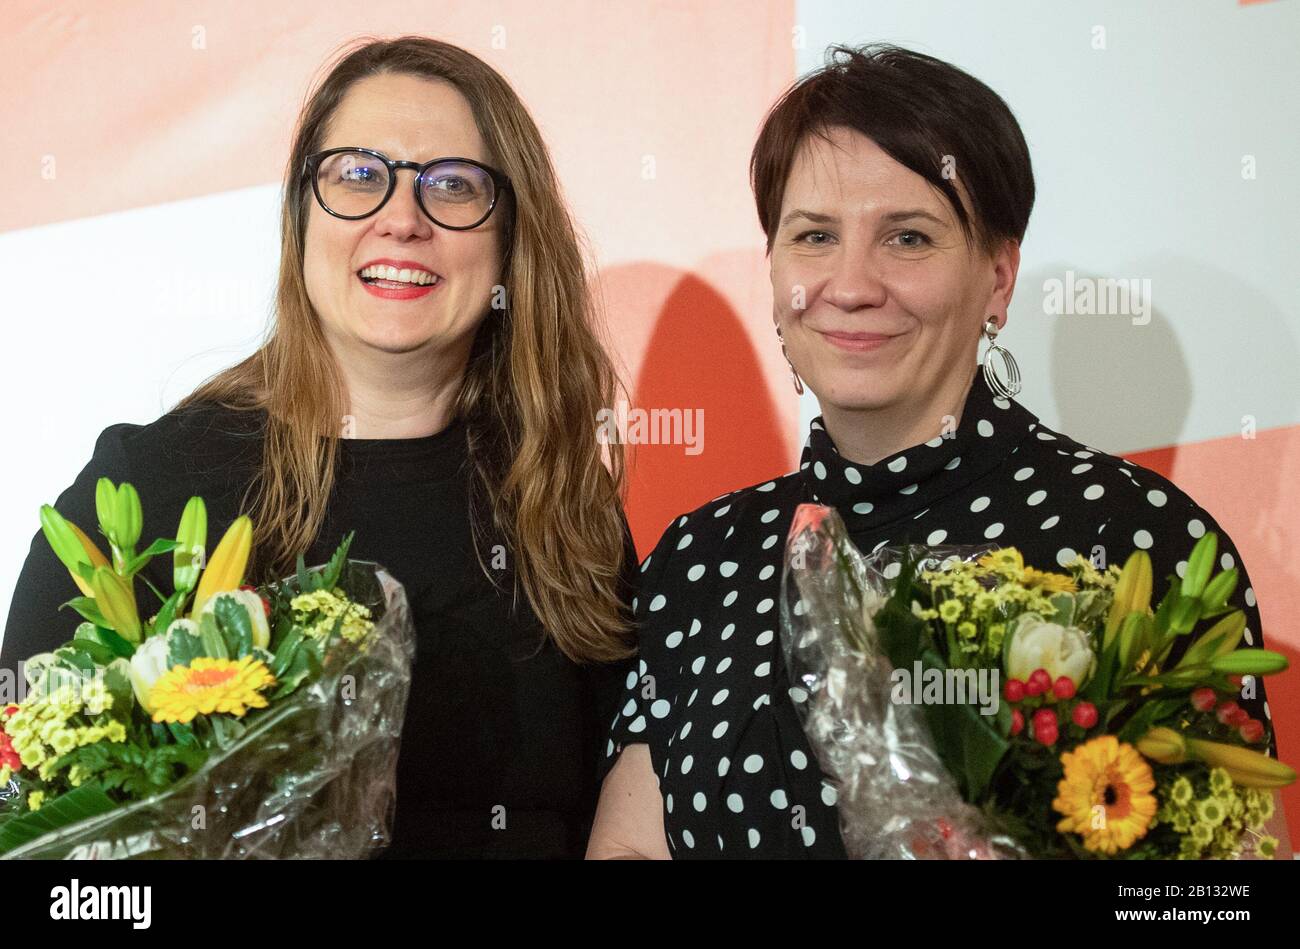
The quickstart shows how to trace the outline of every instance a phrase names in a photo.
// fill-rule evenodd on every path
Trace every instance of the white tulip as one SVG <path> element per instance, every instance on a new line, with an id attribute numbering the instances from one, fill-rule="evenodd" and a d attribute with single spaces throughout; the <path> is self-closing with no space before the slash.
<path id="1" fill-rule="evenodd" d="M 1081 688 L 1095 668 L 1095 658 L 1086 633 L 1074 626 L 1064 626 L 1046 621 L 1036 614 L 1026 613 L 1017 618 L 1008 650 L 1006 676 L 1025 682 L 1034 671 L 1041 668 L 1046 670 L 1054 682 L 1061 676 L 1071 678 L 1076 688 Z"/>
<path id="2" fill-rule="evenodd" d="M 155 683 L 168 669 L 169 644 L 167 635 L 154 635 L 149 637 L 137 648 L 130 661 L 129 677 L 137 700 L 146 713 L 152 713 L 152 708 L 148 701 L 150 693 Z M 180 624 L 195 635 L 199 634 L 197 625 L 189 619 L 179 619 L 174 621 L 168 631 Z"/>

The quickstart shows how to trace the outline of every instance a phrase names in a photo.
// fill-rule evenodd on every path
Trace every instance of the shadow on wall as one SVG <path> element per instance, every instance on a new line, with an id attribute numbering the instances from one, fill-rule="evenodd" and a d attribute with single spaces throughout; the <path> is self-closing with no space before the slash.
<path id="1" fill-rule="evenodd" d="M 1026 285 L 1035 306 L 1031 318 L 1050 320 L 1050 375 L 1061 432 L 1113 455 L 1126 447 L 1176 444 L 1185 428 L 1192 395 L 1192 379 L 1174 328 L 1147 297 L 1141 303 L 1150 309 L 1139 315 L 1131 298 L 1125 311 L 1123 296 L 1117 309 L 1112 298 L 1107 313 L 1089 313 L 1087 309 L 1107 307 L 1106 277 L 1078 268 L 1063 266 L 1030 273 Z M 1054 282 L 1061 290 L 1065 311 L 1049 309 L 1047 284 Z"/>
<path id="2" fill-rule="evenodd" d="M 1163 447 L 1201 439 L 1189 436 L 1186 430 L 1194 391 L 1213 386 L 1212 401 L 1217 417 L 1213 427 L 1220 435 L 1237 433 L 1245 416 L 1255 417 L 1260 428 L 1294 424 L 1300 416 L 1300 373 L 1296 373 L 1297 345 L 1288 317 L 1266 295 L 1234 275 L 1207 267 L 1203 262 L 1177 258 L 1152 258 L 1124 268 L 1124 274 L 1152 275 L 1178 286 L 1181 299 L 1196 299 L 1198 313 L 1172 314 L 1145 299 L 1146 313 L 1047 316 L 1052 322 L 1050 368 L 1061 431 L 1110 453 Z M 1075 286 L 1077 300 L 1085 282 L 1101 287 L 1105 277 L 1060 265 L 1026 275 L 1027 296 L 1035 301 L 1032 317 L 1043 318 L 1044 284 L 1053 279 Z M 1231 368 L 1204 379 L 1193 379 L 1181 340 L 1202 337 L 1198 349 L 1209 348 Z M 1169 297 L 1150 285 L 1148 291 L 1167 306 Z M 1061 279 L 1068 271 L 1074 275 L 1069 283 Z"/>
<path id="3" fill-rule="evenodd" d="M 631 405 L 626 407 L 629 484 L 627 515 L 640 558 L 646 557 L 673 517 L 691 510 L 724 493 L 775 477 L 789 470 L 784 435 L 761 366 L 743 322 L 722 293 L 698 275 L 651 263 L 612 267 L 599 274 L 607 307 L 621 319 L 654 320 L 635 382 L 630 385 Z M 656 311 L 636 313 L 647 300 L 661 300 Z"/>

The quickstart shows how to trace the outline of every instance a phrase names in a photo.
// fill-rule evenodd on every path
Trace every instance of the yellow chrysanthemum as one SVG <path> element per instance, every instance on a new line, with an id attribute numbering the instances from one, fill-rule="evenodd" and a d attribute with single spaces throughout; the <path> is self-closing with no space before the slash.
<path id="1" fill-rule="evenodd" d="M 149 702 L 154 709 L 153 721 L 188 723 L 198 714 L 226 713 L 241 717 L 251 708 L 267 707 L 268 701 L 259 691 L 275 684 L 275 678 L 263 662 L 250 655 L 239 660 L 219 659 L 204 657 L 195 658 L 189 667 L 179 666 L 170 670 L 158 679 L 149 694 Z"/>
<path id="2" fill-rule="evenodd" d="M 1079 589 L 1073 579 L 1061 574 L 1037 570 L 1031 567 L 1025 567 L 1021 581 L 1025 586 L 1054 593 L 1073 593 Z"/>
<path id="3" fill-rule="evenodd" d="M 1229 774 L 1223 767 L 1214 767 L 1209 772 L 1209 787 L 1212 794 L 1222 797 L 1231 793 L 1233 789 L 1233 783 Z"/>
<path id="4" fill-rule="evenodd" d="M 353 602 L 336 592 L 320 590 L 295 596 L 290 602 L 294 621 L 298 623 L 305 623 L 314 615 L 319 616 L 316 621 L 305 628 L 305 634 L 322 641 L 331 633 L 339 616 L 344 616 L 339 633 L 345 641 L 355 643 L 364 641 L 374 624 L 370 619 L 371 611 L 363 605 Z"/>
<path id="5" fill-rule="evenodd" d="M 963 605 L 960 600 L 953 599 L 949 599 L 940 604 L 939 609 L 939 614 L 945 623 L 954 623 L 962 615 L 963 609 Z"/>
<path id="6" fill-rule="evenodd" d="M 1066 816 L 1056 824 L 1058 832 L 1080 834 L 1085 848 L 1091 851 L 1112 854 L 1125 849 L 1145 835 L 1155 815 L 1158 803 L 1154 794 L 1155 782 L 1151 769 L 1133 746 L 1120 742 L 1111 734 L 1093 739 L 1060 757 L 1065 775 L 1058 785 L 1058 797 L 1052 802 L 1053 809 Z"/>

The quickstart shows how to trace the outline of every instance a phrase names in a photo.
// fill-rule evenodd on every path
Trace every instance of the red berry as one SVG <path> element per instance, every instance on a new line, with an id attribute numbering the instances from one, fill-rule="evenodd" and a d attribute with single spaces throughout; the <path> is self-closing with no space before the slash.
<path id="1" fill-rule="evenodd" d="M 1045 669 L 1040 668 L 1034 671 L 1030 676 L 1026 684 L 1026 691 L 1028 695 L 1033 696 L 1041 695 L 1051 688 L 1051 680 L 1050 676 Z"/>
<path id="2" fill-rule="evenodd" d="M 1065 700 L 1073 697 L 1076 691 L 1075 684 L 1068 676 L 1060 676 L 1055 681 L 1052 687 L 1054 695 L 1059 699 Z"/>
<path id="3" fill-rule="evenodd" d="M 1206 687 L 1202 687 L 1193 691 L 1190 696 L 1190 702 L 1195 709 L 1202 712 L 1208 712 L 1213 710 L 1217 702 L 1217 697 L 1215 692 L 1212 688 Z"/>
<path id="4" fill-rule="evenodd" d="M 1015 678 L 1010 678 L 1004 685 L 1004 697 L 1008 702 L 1015 703 L 1019 702 L 1024 698 L 1026 690 L 1025 683 Z"/>
<path id="5" fill-rule="evenodd" d="M 1252 718 L 1240 725 L 1238 730 L 1243 740 L 1249 743 L 1256 743 L 1262 740 L 1264 736 L 1264 727 L 1261 721 Z"/>
<path id="6" fill-rule="evenodd" d="M 1091 728 L 1096 725 L 1099 717 L 1096 707 L 1092 703 L 1084 701 L 1076 705 L 1072 713 L 1072 719 L 1075 724 L 1086 730 Z"/>
<path id="7" fill-rule="evenodd" d="M 1226 700 L 1219 705 L 1215 712 L 1216 717 L 1221 724 L 1230 724 L 1230 720 L 1238 712 L 1240 708 L 1235 701 L 1230 700 Z"/>
<path id="8" fill-rule="evenodd" d="M 1238 707 L 1235 712 L 1230 715 L 1227 724 L 1233 727 L 1240 727 L 1250 720 L 1250 714 L 1244 709 Z"/>
<path id="9" fill-rule="evenodd" d="M 1051 709 L 1043 708 L 1036 711 L 1031 719 L 1036 730 L 1049 725 L 1053 728 L 1059 727 L 1056 713 Z"/>
<path id="10" fill-rule="evenodd" d="M 1041 726 L 1035 725 L 1034 734 L 1034 738 L 1043 745 L 1048 746 L 1055 744 L 1058 738 L 1058 726 L 1054 723 L 1046 723 Z"/>
<path id="11" fill-rule="evenodd" d="M 1017 735 L 1024 729 L 1024 718 L 1020 709 L 1013 708 L 1012 712 L 1011 727 L 1010 734 L 1013 736 Z"/>

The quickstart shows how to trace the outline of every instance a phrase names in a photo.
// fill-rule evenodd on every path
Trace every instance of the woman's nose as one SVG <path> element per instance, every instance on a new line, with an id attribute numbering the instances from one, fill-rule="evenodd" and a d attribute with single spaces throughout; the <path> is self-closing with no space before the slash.
<path id="1" fill-rule="evenodd" d="M 421 209 L 415 195 L 412 179 L 416 172 L 409 169 L 399 169 L 393 193 L 380 210 L 376 212 L 374 226 L 378 233 L 401 238 L 430 236 L 435 225 Z"/>
<path id="2" fill-rule="evenodd" d="M 841 310 L 852 311 L 867 307 L 875 307 L 883 305 L 886 296 L 885 285 L 877 272 L 878 264 L 874 259 L 870 248 L 856 248 L 849 244 L 844 244 L 836 259 L 828 280 L 822 289 L 822 298 Z"/>

